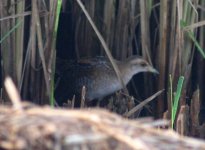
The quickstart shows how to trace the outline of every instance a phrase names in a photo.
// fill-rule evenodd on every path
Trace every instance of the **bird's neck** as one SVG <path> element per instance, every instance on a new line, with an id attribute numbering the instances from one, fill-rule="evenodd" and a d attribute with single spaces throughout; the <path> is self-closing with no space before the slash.
<path id="1" fill-rule="evenodd" d="M 119 71 L 120 69 L 122 79 L 125 85 L 126 84 L 127 86 L 128 83 L 136 72 L 135 72 L 130 68 L 129 64 L 128 64 L 125 62 L 120 62 L 118 63 Z"/>

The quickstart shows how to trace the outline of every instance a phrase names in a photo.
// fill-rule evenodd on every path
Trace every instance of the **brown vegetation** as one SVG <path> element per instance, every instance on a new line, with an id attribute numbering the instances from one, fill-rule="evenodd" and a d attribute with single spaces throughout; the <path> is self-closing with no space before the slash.
<path id="1" fill-rule="evenodd" d="M 137 80 L 133 80 L 129 86 L 130 92 L 135 97 L 142 100 L 148 97 L 157 91 L 165 89 L 164 94 L 159 97 L 152 105 L 151 110 L 155 117 L 163 117 L 170 118 L 172 103 L 169 91 L 170 86 L 169 79 L 170 73 L 173 80 L 173 91 L 175 91 L 177 86 L 177 82 L 180 76 L 184 76 L 185 79 L 178 109 L 179 113 L 175 128 L 182 134 L 204 137 L 204 109 L 205 105 L 204 101 L 205 97 L 204 92 L 204 58 L 205 56 L 203 50 L 205 33 L 204 35 L 205 2 L 202 0 L 142 0 L 83 0 L 85 7 L 99 31 L 102 35 L 110 52 L 114 58 L 123 59 L 131 55 L 141 55 L 160 72 L 159 77 L 154 77 L 150 75 L 140 76 Z M 3 103 L 8 101 L 3 85 L 3 81 L 7 75 L 11 76 L 18 88 L 23 98 L 38 104 L 48 104 L 53 95 L 53 81 L 55 70 L 55 65 L 56 55 L 65 59 L 76 58 L 99 55 L 107 55 L 96 34 L 78 4 L 76 0 L 63 0 L 60 22 L 58 33 L 57 47 L 55 44 L 56 33 L 54 29 L 55 28 L 57 1 L 51 0 L 33 0 L 29 1 L 23 0 L 0 0 L 0 28 L 1 36 L 0 40 L 1 60 L 1 87 Z"/>

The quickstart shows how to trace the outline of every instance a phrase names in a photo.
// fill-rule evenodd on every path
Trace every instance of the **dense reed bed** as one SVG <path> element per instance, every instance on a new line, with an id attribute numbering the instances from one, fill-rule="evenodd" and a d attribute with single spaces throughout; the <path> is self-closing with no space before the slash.
<path id="1" fill-rule="evenodd" d="M 174 127 L 182 134 L 204 137 L 201 133 L 204 125 L 204 110 L 205 104 L 204 85 L 205 81 L 204 74 L 204 42 L 205 34 L 204 30 L 205 8 L 205 2 L 201 0 L 106 0 L 102 1 L 98 0 L 84 0 L 83 3 L 94 24 L 102 35 L 113 57 L 122 60 L 131 55 L 139 55 L 143 57 L 159 71 L 157 78 L 150 75 L 141 75 L 133 80 L 129 86 L 130 95 L 132 95 L 141 101 L 162 89 L 166 91 L 161 95 L 151 104 L 152 112 L 155 117 L 163 117 L 171 119 L 173 107 L 175 107 L 177 116 L 174 121 Z M 56 56 L 65 59 L 86 57 L 90 57 L 98 55 L 106 55 L 104 48 L 101 44 L 94 31 L 76 0 L 62 0 L 62 6 L 61 13 L 59 12 L 61 3 L 56 0 L 51 1 L 47 0 L 32 0 L 28 1 L 24 0 L 0 0 L 0 30 L 1 34 L 0 39 L 1 61 L 1 97 L 3 104 L 8 101 L 3 84 L 3 80 L 7 75 L 11 76 L 18 88 L 23 98 L 39 104 L 54 104 L 53 96 L 54 86 L 54 77 Z M 177 91 L 177 83 L 181 76 L 185 79 L 181 85 L 181 91 Z M 176 96 L 175 91 L 179 94 L 179 105 L 172 105 Z M 60 16 L 58 33 L 57 37 L 57 27 L 59 14 Z"/>

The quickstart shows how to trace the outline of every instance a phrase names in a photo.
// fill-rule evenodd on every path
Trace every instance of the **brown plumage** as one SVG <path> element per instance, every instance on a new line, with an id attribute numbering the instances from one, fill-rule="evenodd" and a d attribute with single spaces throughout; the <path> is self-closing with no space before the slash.
<path id="1" fill-rule="evenodd" d="M 55 97 L 58 104 L 61 105 L 67 101 L 68 99 L 72 99 L 73 95 L 75 95 L 77 100 L 79 100 L 81 95 L 82 86 L 86 86 L 86 93 L 85 97 L 86 101 L 90 101 L 95 99 L 102 98 L 119 90 L 123 88 L 120 81 L 119 81 L 115 72 L 109 61 L 104 57 L 95 57 L 97 58 L 86 59 L 82 59 L 78 62 L 74 61 L 67 63 L 60 63 L 58 68 L 60 73 L 59 80 L 55 82 L 57 82 L 57 86 L 55 92 Z M 151 66 L 143 59 L 137 56 L 133 56 L 128 58 L 124 61 L 119 61 L 115 60 L 118 66 L 121 73 L 122 79 L 125 85 L 126 85 L 134 75 L 140 72 L 147 72 L 158 73 L 156 69 Z"/>

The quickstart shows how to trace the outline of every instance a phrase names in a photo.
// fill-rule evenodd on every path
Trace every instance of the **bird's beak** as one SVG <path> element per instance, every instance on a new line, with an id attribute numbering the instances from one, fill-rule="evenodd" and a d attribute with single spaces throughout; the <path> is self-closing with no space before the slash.
<path id="1" fill-rule="evenodd" d="M 155 74 L 159 74 L 159 73 L 156 69 L 151 66 L 149 66 L 148 69 L 148 71 Z"/>

